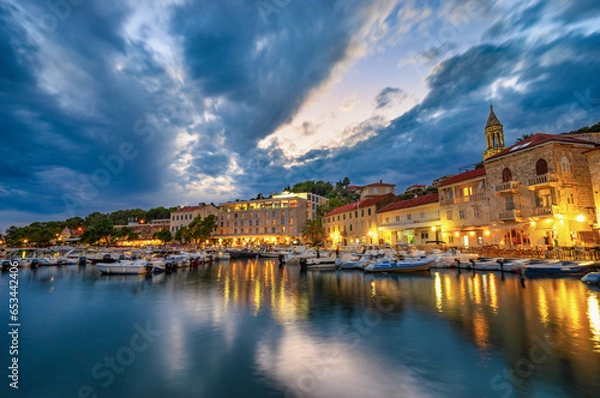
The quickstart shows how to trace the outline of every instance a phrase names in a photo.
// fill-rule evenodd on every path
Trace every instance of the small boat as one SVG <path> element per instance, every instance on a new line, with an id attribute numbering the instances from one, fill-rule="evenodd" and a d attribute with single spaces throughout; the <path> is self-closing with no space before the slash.
<path id="1" fill-rule="evenodd" d="M 103 274 L 116 274 L 120 275 L 137 274 L 144 274 L 153 272 L 153 264 L 145 260 L 119 260 L 115 262 L 99 262 L 95 264 L 99 271 Z"/>
<path id="2" fill-rule="evenodd" d="M 600 285 L 600 272 L 591 272 L 587 274 L 580 280 L 585 283 L 590 284 Z"/>
<path id="3" fill-rule="evenodd" d="M 591 272 L 595 266 L 595 261 L 573 261 L 551 260 L 532 260 L 525 263 L 521 268 L 524 275 L 530 277 L 541 276 L 582 275 Z"/>
<path id="4" fill-rule="evenodd" d="M 333 263 L 328 262 L 326 263 L 319 263 L 305 266 L 307 270 L 320 271 L 335 271 L 337 267 L 337 266 L 334 261 Z"/>
<path id="5" fill-rule="evenodd" d="M 525 263 L 532 260 L 525 259 L 509 258 L 480 258 L 478 259 L 470 259 L 468 264 L 461 263 L 460 265 L 470 269 L 482 271 L 492 271 L 515 272 L 519 272 Z"/>
<path id="6" fill-rule="evenodd" d="M 250 250 L 250 249 L 245 248 L 243 249 L 229 249 L 225 251 L 230 255 L 230 258 L 255 258 L 258 254 L 258 252 Z"/>
<path id="7" fill-rule="evenodd" d="M 365 267 L 365 272 L 382 272 L 395 273 L 410 272 L 427 271 L 436 260 L 435 258 L 424 258 L 420 259 L 397 261 L 393 261 L 385 260 L 381 262 L 370 264 Z"/>

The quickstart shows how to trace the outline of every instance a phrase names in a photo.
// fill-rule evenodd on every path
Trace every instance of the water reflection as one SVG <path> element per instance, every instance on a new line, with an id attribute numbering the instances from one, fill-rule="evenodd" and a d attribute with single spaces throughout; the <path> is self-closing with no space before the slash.
<path id="1" fill-rule="evenodd" d="M 151 319 L 160 326 L 164 337 L 147 355 L 146 360 L 134 363 L 120 384 L 125 396 L 140 395 L 131 376 L 148 373 L 157 376 L 144 380 L 151 396 L 229 396 L 251 391 L 257 396 L 289 393 L 293 396 L 501 396 L 492 383 L 494 377 L 518 366 L 531 356 L 532 349 L 543 343 L 551 353 L 536 365 L 531 374 L 510 385 L 517 395 L 534 395 L 542 391 L 551 396 L 592 396 L 600 387 L 600 292 L 589 289 L 577 279 L 535 279 L 524 285 L 518 277 L 496 273 L 441 271 L 410 275 L 371 275 L 353 272 L 302 272 L 296 267 L 280 267 L 273 261 L 247 260 L 213 264 L 168 275 L 138 276 L 100 276 L 94 267 L 54 267 L 21 271 L 22 289 L 31 306 L 30 331 L 44 330 L 44 336 L 29 336 L 28 343 L 35 350 L 43 350 L 48 340 L 68 353 L 69 348 L 84 356 L 90 340 L 61 345 L 61 333 L 77 324 L 111 325 L 113 331 L 131 330 L 132 319 Z M 123 331 L 120 338 L 105 342 L 101 335 L 92 340 L 101 347 L 95 358 L 79 358 L 84 365 L 82 378 L 89 377 L 89 368 L 107 352 L 115 352 L 129 336 Z M 32 355 L 28 361 L 48 367 L 52 359 Z M 68 395 L 66 391 L 57 390 L 55 395 Z M 9 274 L 1 274 L 3 284 Z"/>

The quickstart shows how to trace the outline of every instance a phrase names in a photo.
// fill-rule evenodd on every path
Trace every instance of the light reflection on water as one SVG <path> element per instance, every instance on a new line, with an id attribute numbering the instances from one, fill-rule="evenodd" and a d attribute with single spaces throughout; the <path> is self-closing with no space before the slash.
<path id="1" fill-rule="evenodd" d="M 210 265 L 169 275 L 139 276 L 99 276 L 93 266 L 20 270 L 22 337 L 23 380 L 37 380 L 22 385 L 23 396 L 76 396 L 80 385 L 89 385 L 101 396 L 283 396 L 331 397 L 480 396 L 540 395 L 549 396 L 592 396 L 600 389 L 600 294 L 575 279 L 543 279 L 522 281 L 513 275 L 432 270 L 428 273 L 409 275 L 366 275 L 359 272 L 311 272 L 302 274 L 297 267 L 278 267 L 273 261 L 245 260 Z M 95 364 L 118 351 L 131 337 L 134 323 L 144 325 L 149 322 L 161 331 L 161 338 L 138 356 L 107 388 L 91 373 Z M 550 354 L 538 362 L 531 354 L 543 344 Z M 8 285 L 8 274 L 0 275 L 4 296 Z M 512 370 L 517 373 L 513 382 L 503 375 Z M 518 368 L 532 364 L 531 373 Z"/>

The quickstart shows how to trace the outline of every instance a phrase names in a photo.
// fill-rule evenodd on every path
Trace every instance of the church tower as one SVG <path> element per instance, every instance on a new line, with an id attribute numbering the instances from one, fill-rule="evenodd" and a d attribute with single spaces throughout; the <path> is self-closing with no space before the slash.
<path id="1" fill-rule="evenodd" d="M 494 113 L 492 104 L 490 106 L 490 112 L 485 129 L 486 143 L 486 149 L 483 153 L 483 157 L 484 161 L 488 158 L 500 152 L 505 149 L 504 143 L 503 126 L 498 119 Z"/>

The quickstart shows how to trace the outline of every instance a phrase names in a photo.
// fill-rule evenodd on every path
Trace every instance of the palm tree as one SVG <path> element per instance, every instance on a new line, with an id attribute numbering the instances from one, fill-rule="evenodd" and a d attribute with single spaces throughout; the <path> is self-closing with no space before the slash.
<path id="1" fill-rule="evenodd" d="M 313 220 L 307 220 L 305 224 L 301 230 L 302 236 L 306 239 L 310 241 L 314 244 L 317 244 L 324 240 L 325 236 L 325 231 L 323 227 L 320 219 Z"/>
<path id="2" fill-rule="evenodd" d="M 517 138 L 515 143 L 518 143 L 523 141 L 533 136 L 533 134 L 525 134 L 521 136 L 522 137 Z"/>

